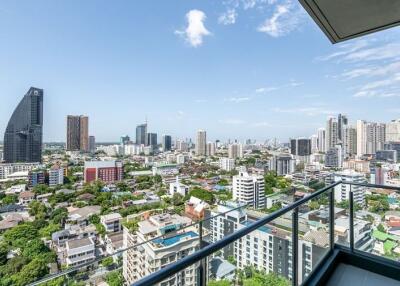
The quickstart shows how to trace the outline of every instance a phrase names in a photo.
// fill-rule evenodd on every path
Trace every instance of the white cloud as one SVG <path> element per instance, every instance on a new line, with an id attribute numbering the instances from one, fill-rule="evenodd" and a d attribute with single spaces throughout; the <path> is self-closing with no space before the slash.
<path id="1" fill-rule="evenodd" d="M 280 89 L 277 87 L 260 87 L 262 88 L 258 88 L 254 91 L 257 93 L 266 93 Z"/>
<path id="2" fill-rule="evenodd" d="M 210 35 L 212 33 L 208 31 L 204 24 L 206 17 L 205 12 L 198 10 L 190 10 L 186 15 L 187 22 L 187 26 L 185 30 L 179 30 L 175 31 L 175 33 L 184 37 L 185 39 L 191 46 L 196 47 L 202 45 L 203 41 L 203 37 Z"/>
<path id="3" fill-rule="evenodd" d="M 204 103 L 208 101 L 205 99 L 195 99 L 195 103 Z"/>
<path id="4" fill-rule="evenodd" d="M 303 15 L 303 11 L 299 7 L 299 6 L 294 4 L 290 1 L 284 2 L 286 3 L 276 5 L 275 9 L 272 15 L 268 18 L 258 27 L 258 31 L 265 33 L 273 37 L 278 37 L 286 35 L 299 27 L 300 22 Z"/>
<path id="5" fill-rule="evenodd" d="M 400 72 L 400 61 L 396 61 L 385 65 L 373 66 L 358 68 L 343 72 L 341 76 L 346 79 L 350 79 L 362 77 L 364 76 L 367 77 L 382 76 L 389 75 Z"/>
<path id="6" fill-rule="evenodd" d="M 319 107 L 310 107 L 290 108 L 277 108 L 279 107 L 272 109 L 274 112 L 281 113 L 304 114 L 303 115 L 311 116 L 324 115 L 329 115 L 336 114 L 337 112 L 330 110 L 323 109 Z"/>
<path id="7" fill-rule="evenodd" d="M 237 103 L 248 101 L 251 99 L 248 97 L 232 97 L 224 100 L 227 101 Z"/>
<path id="8" fill-rule="evenodd" d="M 273 125 L 268 122 L 262 121 L 264 122 L 257 122 L 252 125 L 255 127 L 270 127 Z"/>
<path id="9" fill-rule="evenodd" d="M 219 123 L 229 125 L 241 125 L 245 123 L 245 121 L 240 119 L 226 119 L 222 120 L 219 120 Z"/>
<path id="10" fill-rule="evenodd" d="M 219 16 L 218 21 L 220 24 L 227 25 L 235 24 L 237 16 L 237 13 L 235 9 L 228 9 L 227 11 Z"/>

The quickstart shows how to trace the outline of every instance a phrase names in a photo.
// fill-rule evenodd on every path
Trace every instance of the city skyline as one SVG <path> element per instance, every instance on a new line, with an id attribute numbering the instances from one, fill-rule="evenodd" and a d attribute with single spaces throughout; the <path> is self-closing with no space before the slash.
<path id="1" fill-rule="evenodd" d="M 160 134 L 170 134 L 174 138 L 195 138 L 196 130 L 205 129 L 210 139 L 256 139 L 260 141 L 273 138 L 286 142 L 291 138 L 314 135 L 317 128 L 324 127 L 327 115 L 347 114 L 354 125 L 357 119 L 385 123 L 400 117 L 400 111 L 396 108 L 399 92 L 400 65 L 397 60 L 400 54 L 399 29 L 395 28 L 375 35 L 332 46 L 294 1 L 274 1 L 272 5 L 263 1 L 239 1 L 238 5 L 216 3 L 187 1 L 183 3 L 178 0 L 175 5 L 161 3 L 154 13 L 159 16 L 157 21 L 149 21 L 142 12 L 152 8 L 151 4 L 122 2 L 118 5 L 109 6 L 104 2 L 100 2 L 96 11 L 91 10 L 93 2 L 81 3 L 73 2 L 56 5 L 48 1 L 18 5 L 10 1 L 2 3 L 0 22 L 8 31 L 0 29 L 7 41 L 0 49 L 0 60 L 8 71 L 0 79 L 2 90 L 0 110 L 0 138 L 3 138 L 7 122 L 21 97 L 31 85 L 45 90 L 43 138 L 45 142 L 65 141 L 65 117 L 69 114 L 87 114 L 91 119 L 91 134 L 95 135 L 98 142 L 116 142 L 123 133 L 134 137 L 136 125 L 148 118 L 151 131 Z M 37 43 L 27 51 L 23 45 L 27 40 Z M 188 29 L 188 19 L 192 19 L 196 25 Z M 107 16 L 111 18 L 105 26 L 103 19 Z"/>

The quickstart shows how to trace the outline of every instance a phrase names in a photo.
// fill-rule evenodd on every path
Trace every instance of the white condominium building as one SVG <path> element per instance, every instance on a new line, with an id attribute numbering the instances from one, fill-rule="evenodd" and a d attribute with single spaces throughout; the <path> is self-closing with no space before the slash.
<path id="1" fill-rule="evenodd" d="M 219 165 L 220 169 L 224 170 L 225 171 L 231 171 L 235 169 L 235 159 L 227 158 L 220 158 L 219 161 Z"/>
<path id="2" fill-rule="evenodd" d="M 384 150 L 384 145 L 386 138 L 386 128 L 385 124 L 381 123 L 368 122 L 361 120 L 357 120 L 357 156 L 360 157 L 366 154 L 375 154 L 377 150 Z"/>
<path id="3" fill-rule="evenodd" d="M 349 200 L 350 196 L 350 191 L 354 192 L 353 193 L 354 202 L 361 206 L 365 206 L 365 187 L 346 184 L 341 184 L 335 187 L 335 200 L 338 202 Z M 348 169 L 341 172 L 334 174 L 334 182 L 341 181 L 360 183 L 367 183 L 367 179 L 365 177 L 362 173 L 354 172 L 356 171 Z"/>
<path id="4" fill-rule="evenodd" d="M 206 135 L 206 131 L 202 130 L 198 130 L 197 132 L 196 139 L 195 152 L 197 156 L 206 156 L 207 154 L 207 148 Z"/>
<path id="5" fill-rule="evenodd" d="M 258 208 L 264 208 L 265 206 L 264 180 L 263 176 L 253 175 L 248 175 L 247 171 L 241 170 L 238 175 L 233 177 L 233 200 L 244 203 L 248 204 L 253 207 L 257 209 Z"/>
<path id="6" fill-rule="evenodd" d="M 188 218 L 177 215 L 163 214 L 152 216 L 145 220 L 138 223 L 138 230 L 132 234 L 127 228 L 124 228 L 124 248 L 131 247 L 149 240 L 149 239 L 163 235 L 163 237 L 155 239 L 151 242 L 140 245 L 125 252 L 123 256 L 123 275 L 127 284 L 131 284 L 136 281 L 158 270 L 191 254 L 199 249 L 199 237 L 197 228 L 195 226 L 182 229 L 183 227 L 189 225 L 192 221 Z M 198 262 L 181 272 L 171 276 L 157 285 L 164 286 L 195 286 L 197 281 L 197 274 Z"/>
<path id="7" fill-rule="evenodd" d="M 236 143 L 232 144 L 231 143 L 228 147 L 228 157 L 232 159 L 241 158 L 243 157 L 243 148 L 242 144 Z"/>

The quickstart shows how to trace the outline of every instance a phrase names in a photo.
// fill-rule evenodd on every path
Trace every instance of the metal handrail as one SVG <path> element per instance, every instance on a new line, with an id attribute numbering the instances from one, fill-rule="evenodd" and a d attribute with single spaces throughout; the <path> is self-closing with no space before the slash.
<path id="1" fill-rule="evenodd" d="M 36 286 L 41 284 L 66 275 L 73 273 L 98 262 L 100 262 L 106 258 L 115 256 L 123 253 L 129 250 L 134 249 L 142 245 L 144 245 L 153 241 L 164 237 L 166 235 L 159 235 L 161 236 L 156 236 L 148 240 L 123 249 L 117 251 L 111 254 L 106 255 L 98 257 L 91 261 L 82 264 L 78 266 L 72 267 L 60 272 L 53 274 L 51 274 L 41 279 L 31 283 L 27 286 Z M 249 204 L 242 203 L 239 207 L 232 208 L 227 211 L 223 212 L 213 216 L 208 217 L 200 221 L 195 222 L 178 229 L 177 232 L 194 226 L 199 225 L 207 221 L 211 220 L 220 216 L 223 216 L 231 212 L 242 209 L 248 206 Z"/>
<path id="2" fill-rule="evenodd" d="M 327 192 L 336 186 L 341 184 L 343 181 L 338 181 L 313 193 L 306 197 L 297 201 L 286 207 L 276 211 L 267 216 L 256 221 L 245 227 L 240 229 L 218 241 L 205 247 L 186 257 L 172 264 L 171 264 L 160 270 L 151 274 L 132 284 L 132 286 L 149 286 L 154 285 L 179 272 L 199 261 L 207 257 L 252 232 L 281 216 L 293 210 L 315 198 Z"/>
<path id="3" fill-rule="evenodd" d="M 400 192 L 400 188 L 398 187 L 375 184 L 350 182 L 348 181 L 338 181 L 317 191 L 306 197 L 297 201 L 286 207 L 276 211 L 267 216 L 260 219 L 245 227 L 240 229 L 218 241 L 205 247 L 186 257 L 174 263 L 169 265 L 162 269 L 149 275 L 134 283 L 130 286 L 150 286 L 160 282 L 171 276 L 200 261 L 230 244 L 238 240 L 262 226 L 291 211 L 297 212 L 298 207 L 323 194 L 327 193 L 335 187 L 341 184 L 359 186 L 371 188 L 378 188 L 394 190 Z M 334 202 L 334 196 L 333 192 L 330 192 L 330 243 L 334 242 L 334 232 L 333 230 L 334 220 L 331 219 L 334 217 L 334 205 L 331 204 Z M 354 236 L 350 242 L 350 246 L 351 250 L 354 250 Z M 297 277 L 294 277 L 293 285 L 297 285 Z M 350 200 L 352 200 L 353 194 L 350 190 Z M 297 225 L 293 230 L 296 230 L 298 221 L 297 220 L 293 223 Z M 349 213 L 353 214 L 355 210 L 351 209 Z M 351 231 L 355 231 L 352 228 L 352 224 L 350 224 Z M 350 215 L 351 222 L 353 219 L 352 215 Z M 350 205 L 354 205 L 352 201 Z M 332 250 L 333 245 L 331 245 Z"/>

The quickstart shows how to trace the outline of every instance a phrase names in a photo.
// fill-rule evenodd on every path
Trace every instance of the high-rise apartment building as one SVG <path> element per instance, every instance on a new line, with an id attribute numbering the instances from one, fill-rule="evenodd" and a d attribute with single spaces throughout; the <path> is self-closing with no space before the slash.
<path id="1" fill-rule="evenodd" d="M 393 150 L 397 151 L 397 162 L 400 162 L 400 142 L 388 142 L 384 144 L 384 150 Z"/>
<path id="2" fill-rule="evenodd" d="M 212 142 L 208 142 L 207 145 L 206 150 L 207 156 L 214 156 L 216 152 L 216 143 Z"/>
<path id="3" fill-rule="evenodd" d="M 383 150 L 385 141 L 386 133 L 386 125 L 381 123 L 369 122 L 362 120 L 357 120 L 357 156 L 360 157 L 367 154 L 375 154 L 377 150 Z"/>
<path id="4" fill-rule="evenodd" d="M 88 122 L 89 120 L 87 116 L 79 115 L 81 116 L 67 115 L 67 146 L 66 151 L 76 151 L 89 152 L 89 134 L 88 136 L 89 131 Z"/>
<path id="5" fill-rule="evenodd" d="M 166 151 L 170 151 L 172 148 L 172 137 L 169 135 L 163 135 L 162 138 L 162 148 L 164 152 Z"/>
<path id="6" fill-rule="evenodd" d="M 275 155 L 269 160 L 268 164 L 268 168 L 270 171 L 274 171 L 276 172 L 278 176 L 282 176 L 289 175 L 295 172 L 295 161 L 292 155 L 290 154 L 278 154 L 280 155 Z"/>
<path id="7" fill-rule="evenodd" d="M 187 152 L 189 149 L 188 143 L 182 140 L 177 140 L 176 143 L 176 150 L 180 152 Z"/>
<path id="8" fill-rule="evenodd" d="M 313 153 L 313 154 L 318 152 L 319 151 L 318 140 L 318 135 L 315 135 L 315 134 L 310 137 L 311 143 L 311 153 Z"/>
<path id="9" fill-rule="evenodd" d="M 43 123 L 43 90 L 37 88 L 31 87 L 20 102 L 14 111 L 7 125 L 4 136 L 4 160 L 6 163 L 29 162 L 41 162 L 42 158 L 42 135 Z"/>
<path id="10" fill-rule="evenodd" d="M 243 156 L 243 148 L 242 144 L 238 143 L 233 143 L 228 146 L 228 157 L 232 159 L 242 158 Z"/>
<path id="11" fill-rule="evenodd" d="M 177 215 L 163 214 L 151 216 L 147 219 L 138 223 L 138 231 L 132 232 L 124 226 L 123 237 L 123 243 L 124 249 L 129 249 L 123 253 L 123 275 L 126 283 L 130 285 L 134 282 L 155 272 L 193 253 L 198 249 L 200 245 L 198 230 L 195 226 L 187 227 L 193 222 L 189 218 Z M 197 285 L 198 279 L 197 269 L 200 264 L 196 263 L 193 265 L 185 268 L 182 272 L 172 275 L 158 285 L 181 285 L 193 286 Z M 154 238 L 160 236 L 164 237 L 154 239 Z M 138 247 L 133 247 L 136 245 L 141 245 Z M 144 243 L 150 240 L 148 243 Z"/>
<path id="12" fill-rule="evenodd" d="M 265 206 L 264 180 L 263 176 L 253 175 L 248 174 L 247 171 L 241 170 L 238 175 L 233 177 L 233 200 L 244 203 L 248 204 L 255 208 L 264 208 Z"/>
<path id="13" fill-rule="evenodd" d="M 106 183 L 110 183 L 122 180 L 123 176 L 123 163 L 119 161 L 85 161 L 84 170 L 84 179 L 85 183 L 89 183 L 98 180 L 102 181 Z"/>
<path id="14" fill-rule="evenodd" d="M 129 136 L 130 135 L 124 135 L 126 136 L 121 136 L 120 140 L 120 144 L 123 145 L 127 145 L 129 144 L 131 140 Z"/>
<path id="15" fill-rule="evenodd" d="M 152 146 L 153 148 L 157 146 L 157 134 L 155 133 L 148 133 L 147 136 L 147 144 L 148 146 Z"/>
<path id="16" fill-rule="evenodd" d="M 357 152 L 357 129 L 352 126 L 348 125 L 343 128 L 342 135 L 342 140 L 343 152 L 345 157 L 351 157 L 351 156 L 356 154 Z"/>
<path id="17" fill-rule="evenodd" d="M 342 168 L 343 166 L 343 150 L 341 145 L 339 144 L 334 147 L 330 148 L 326 153 L 325 158 L 325 166 L 331 168 Z"/>
<path id="18" fill-rule="evenodd" d="M 334 117 L 330 117 L 327 122 L 325 136 L 325 151 L 326 151 L 334 147 L 338 144 L 338 122 L 336 118 Z"/>
<path id="19" fill-rule="evenodd" d="M 49 185 L 50 187 L 54 187 L 58 185 L 62 185 L 64 182 L 64 170 L 61 166 L 57 165 L 53 165 L 48 172 L 49 174 Z"/>
<path id="20" fill-rule="evenodd" d="M 196 139 L 195 152 L 197 156 L 207 156 L 206 131 L 202 130 L 198 130 L 197 132 Z"/>
<path id="21" fill-rule="evenodd" d="M 399 142 L 400 142 L 400 119 L 396 119 L 398 120 L 393 120 L 387 124 L 386 125 L 386 141 Z"/>
<path id="22" fill-rule="evenodd" d="M 145 124 L 141 124 L 136 127 L 136 144 L 139 145 L 148 145 L 147 138 L 147 123 L 143 123 Z"/>
<path id="23" fill-rule="evenodd" d="M 319 128 L 317 132 L 318 140 L 318 151 L 323 153 L 326 152 L 326 130 L 323 128 Z"/>
<path id="24" fill-rule="evenodd" d="M 339 142 L 343 142 L 343 135 L 344 129 L 348 124 L 348 120 L 347 116 L 340 114 L 338 116 L 338 121 L 337 119 L 338 125 L 338 140 Z"/>
<path id="25" fill-rule="evenodd" d="M 311 153 L 311 139 L 301 138 L 297 138 L 299 139 L 291 139 L 291 154 L 295 156 L 309 156 Z"/>
<path id="26" fill-rule="evenodd" d="M 361 206 L 365 206 L 365 192 L 366 188 L 361 186 L 345 184 L 341 184 L 335 187 L 335 199 L 337 202 L 348 201 L 350 197 L 350 192 L 353 192 L 354 202 Z M 367 183 L 367 179 L 365 177 L 362 173 L 358 173 L 349 169 L 342 172 L 336 173 L 334 176 L 334 182 L 339 181 L 359 183 Z"/>
<path id="27" fill-rule="evenodd" d="M 235 159 L 225 158 L 220 158 L 219 161 L 219 165 L 220 169 L 224 170 L 225 171 L 231 171 L 235 169 Z"/>
<path id="28" fill-rule="evenodd" d="M 89 136 L 89 152 L 91 153 L 95 153 L 96 151 L 96 145 L 95 136 Z"/>

